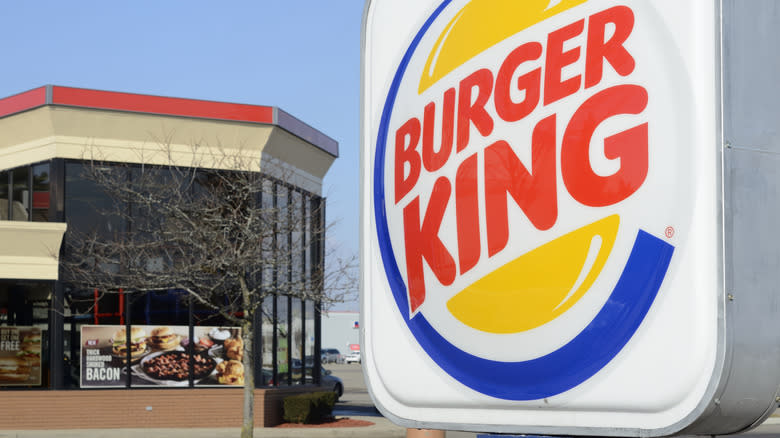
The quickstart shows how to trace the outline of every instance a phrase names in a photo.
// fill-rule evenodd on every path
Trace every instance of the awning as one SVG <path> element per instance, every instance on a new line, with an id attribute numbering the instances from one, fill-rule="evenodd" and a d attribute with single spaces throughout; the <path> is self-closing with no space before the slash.
<path id="1" fill-rule="evenodd" d="M 58 279 L 58 268 L 60 247 L 67 227 L 65 223 L 27 222 L 19 221 L 0 221 L 0 279 L 53 280 Z"/>

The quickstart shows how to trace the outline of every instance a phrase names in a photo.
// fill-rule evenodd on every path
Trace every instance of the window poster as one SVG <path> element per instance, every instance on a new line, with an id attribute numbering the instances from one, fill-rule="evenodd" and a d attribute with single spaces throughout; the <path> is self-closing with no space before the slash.
<path id="1" fill-rule="evenodd" d="M 0 386 L 41 386 L 41 329 L 36 327 L 22 326 L 0 327 Z"/>
<path id="2" fill-rule="evenodd" d="M 194 326 L 193 355 L 191 362 L 187 349 L 190 342 L 188 326 L 136 325 L 131 326 L 129 345 L 125 326 L 92 325 L 81 327 L 81 365 L 80 382 L 82 388 L 125 387 L 130 372 L 131 387 L 162 386 L 188 386 L 191 371 L 196 386 L 216 386 L 231 385 L 242 386 L 244 382 L 243 347 L 240 328 Z M 128 348 L 130 352 L 130 363 L 127 367 Z"/>

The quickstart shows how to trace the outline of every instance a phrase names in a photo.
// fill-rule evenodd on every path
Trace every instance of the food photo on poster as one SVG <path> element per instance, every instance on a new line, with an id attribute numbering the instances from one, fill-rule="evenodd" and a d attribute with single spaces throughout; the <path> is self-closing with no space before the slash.
<path id="1" fill-rule="evenodd" d="M 0 328 L 0 386 L 41 386 L 41 328 L 33 327 L 17 326 Z"/>
<path id="2" fill-rule="evenodd" d="M 190 340 L 188 326 L 167 326 L 133 325 L 130 330 L 130 345 L 127 344 L 127 329 L 123 326 L 100 325 L 96 326 L 82 326 L 81 331 L 82 362 L 80 379 L 82 388 L 126 387 L 129 369 L 131 386 L 135 387 L 152 386 L 167 386 L 180 387 L 189 385 L 191 372 L 194 385 L 201 386 L 244 385 L 243 344 L 240 328 L 224 327 L 194 327 L 194 338 Z M 192 342 L 192 358 L 187 350 Z M 127 364 L 128 348 L 130 355 L 130 364 Z"/>

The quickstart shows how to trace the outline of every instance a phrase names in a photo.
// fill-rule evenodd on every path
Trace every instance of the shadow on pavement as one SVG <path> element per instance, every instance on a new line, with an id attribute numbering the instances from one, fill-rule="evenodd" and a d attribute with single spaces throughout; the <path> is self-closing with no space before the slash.
<path id="1" fill-rule="evenodd" d="M 338 416 L 360 416 L 381 417 L 382 415 L 378 412 L 374 406 L 366 406 L 344 405 L 340 406 L 336 405 L 333 410 L 333 415 Z"/>

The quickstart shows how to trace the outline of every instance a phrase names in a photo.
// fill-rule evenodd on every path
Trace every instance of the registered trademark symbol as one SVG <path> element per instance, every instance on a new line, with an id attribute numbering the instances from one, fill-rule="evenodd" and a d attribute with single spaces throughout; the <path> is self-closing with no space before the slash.
<path id="1" fill-rule="evenodd" d="M 665 229 L 665 236 L 670 239 L 674 236 L 675 232 L 675 229 L 672 227 L 670 226 Z"/>

